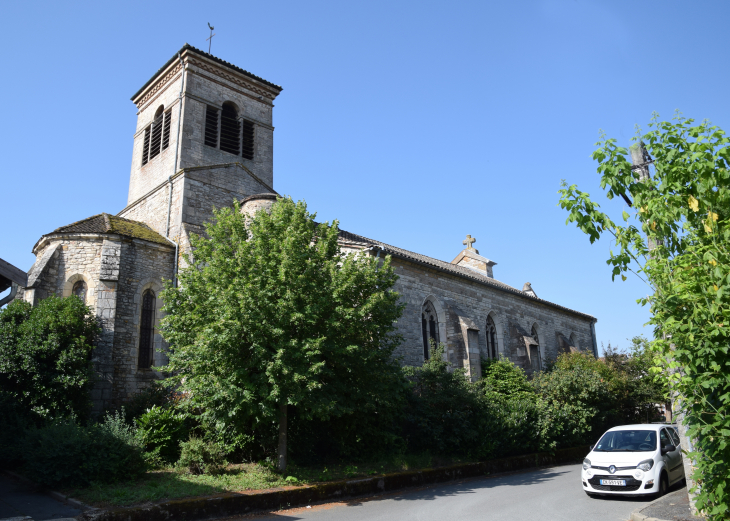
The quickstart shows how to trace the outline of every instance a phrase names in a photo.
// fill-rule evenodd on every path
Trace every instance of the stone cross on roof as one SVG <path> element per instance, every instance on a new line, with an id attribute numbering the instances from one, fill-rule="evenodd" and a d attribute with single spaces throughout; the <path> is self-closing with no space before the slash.
<path id="1" fill-rule="evenodd" d="M 466 245 L 466 249 L 469 250 L 475 250 L 472 246 L 473 243 L 476 242 L 476 239 L 471 237 L 471 235 L 467 234 L 466 239 L 461 243 L 465 245 Z"/>

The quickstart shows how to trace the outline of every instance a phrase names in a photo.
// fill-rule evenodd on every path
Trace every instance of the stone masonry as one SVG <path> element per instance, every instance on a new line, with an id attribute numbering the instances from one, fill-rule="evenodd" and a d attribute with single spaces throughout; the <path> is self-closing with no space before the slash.
<path id="1" fill-rule="evenodd" d="M 75 283 L 84 282 L 87 301 L 103 328 L 92 358 L 99 378 L 92 394 L 96 410 L 124 401 L 163 375 L 158 369 L 167 363 L 167 348 L 159 329 L 163 303 L 159 297 L 165 280 L 174 281 L 177 269 L 184 269 L 183 254 L 191 252 L 191 234 L 203 234 L 215 208 L 230 207 L 234 200 L 242 201 L 242 211 L 248 215 L 270 208 L 277 198 L 273 175 L 273 101 L 283 89 L 276 85 L 186 44 L 132 98 L 139 112 L 133 144 L 128 203 L 117 216 L 104 213 L 61 227 L 41 237 L 33 249 L 36 260 L 28 275 L 27 285 L 17 295 L 33 304 L 50 295 L 71 296 Z M 396 327 L 405 340 L 396 355 L 403 364 L 418 366 L 425 362 L 424 341 L 434 337 L 446 346 L 445 356 L 453 368 L 463 368 L 473 380 L 481 374 L 481 360 L 493 355 L 488 348 L 488 329 L 495 325 L 496 356 L 505 356 L 531 374 L 562 352 L 582 350 L 596 352 L 594 328 L 595 318 L 537 297 L 529 282 L 520 291 L 494 278 L 494 261 L 480 255 L 472 246 L 476 239 L 467 236 L 464 249 L 450 264 L 341 230 L 340 245 L 344 254 L 391 256 L 399 279 L 395 287 L 406 307 Z M 253 124 L 253 159 L 224 151 L 206 141 L 206 107 L 222 111 L 224 103 L 235 108 L 241 127 L 244 120 Z M 150 289 L 156 297 L 152 318 L 152 368 L 139 363 L 143 294 Z M 169 124 L 168 135 L 159 141 L 167 146 L 142 166 L 146 130 L 160 112 Z"/>

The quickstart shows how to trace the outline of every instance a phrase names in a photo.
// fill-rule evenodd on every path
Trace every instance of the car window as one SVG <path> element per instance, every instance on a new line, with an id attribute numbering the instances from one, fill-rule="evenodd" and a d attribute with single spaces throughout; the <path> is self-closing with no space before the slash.
<path id="1" fill-rule="evenodd" d="M 597 452 L 650 452 L 656 450 L 657 446 L 657 439 L 656 432 L 652 430 L 618 430 L 606 432 L 596 445 L 593 450 Z"/>
<path id="2" fill-rule="evenodd" d="M 665 428 L 662 428 L 660 432 L 660 438 L 661 446 L 663 447 L 669 444 L 673 444 L 673 442 L 670 437 Z"/>
<path id="3" fill-rule="evenodd" d="M 673 428 L 672 428 L 668 430 L 671 437 L 675 446 L 679 447 L 681 444 L 679 437 L 675 429 Z"/>

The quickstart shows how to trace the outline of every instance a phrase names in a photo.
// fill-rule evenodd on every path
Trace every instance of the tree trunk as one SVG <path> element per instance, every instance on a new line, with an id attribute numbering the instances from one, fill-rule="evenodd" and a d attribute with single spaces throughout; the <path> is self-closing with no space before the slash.
<path id="1" fill-rule="evenodd" d="M 284 398 L 279 405 L 279 410 L 280 414 L 279 419 L 279 433 L 278 456 L 278 470 L 282 473 L 286 471 L 287 463 L 287 402 Z"/>

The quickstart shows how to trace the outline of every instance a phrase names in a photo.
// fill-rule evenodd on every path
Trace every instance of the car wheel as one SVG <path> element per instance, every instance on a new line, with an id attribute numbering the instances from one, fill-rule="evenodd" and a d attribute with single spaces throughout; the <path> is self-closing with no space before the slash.
<path id="1" fill-rule="evenodd" d="M 666 474 L 662 473 L 660 479 L 658 492 L 656 493 L 656 497 L 659 498 L 664 496 L 667 492 L 669 487 L 668 486 L 668 479 Z"/>

